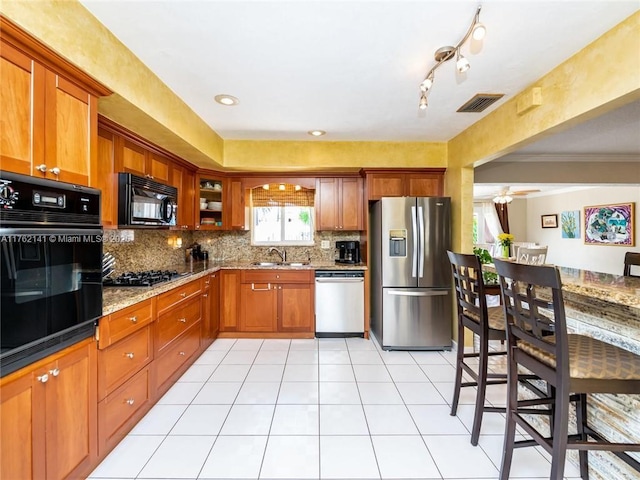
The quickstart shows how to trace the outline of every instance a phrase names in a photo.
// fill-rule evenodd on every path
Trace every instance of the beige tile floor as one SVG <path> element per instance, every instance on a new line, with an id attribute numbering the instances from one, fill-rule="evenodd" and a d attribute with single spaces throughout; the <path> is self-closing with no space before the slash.
<path id="1" fill-rule="evenodd" d="M 472 388 L 463 389 L 457 417 L 448 415 L 453 386 L 455 354 L 451 352 L 384 352 L 374 341 L 351 338 L 310 340 L 217 340 L 208 349 L 101 464 L 91 474 L 90 479 L 417 479 L 497 479 L 503 441 L 504 415 L 494 413 L 485 415 L 479 446 L 473 447 L 469 442 L 475 392 Z M 550 463 L 546 454 L 535 448 L 516 450 L 511 475 L 513 479 L 527 480 L 548 478 Z M 487 397 L 492 404 L 504 404 L 505 386 L 490 386 Z M 569 479 L 580 476 L 575 468 L 569 465 L 565 473 Z"/>

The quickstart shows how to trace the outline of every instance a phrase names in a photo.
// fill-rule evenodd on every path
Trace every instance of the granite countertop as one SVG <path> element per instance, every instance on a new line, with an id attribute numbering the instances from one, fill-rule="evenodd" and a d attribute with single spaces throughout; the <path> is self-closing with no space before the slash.
<path id="1" fill-rule="evenodd" d="M 312 263 L 305 265 L 277 265 L 267 266 L 253 265 L 251 261 L 243 262 L 226 263 L 220 264 L 209 262 L 199 262 L 187 263 L 173 266 L 167 269 L 177 271 L 181 276 L 171 280 L 148 287 L 103 287 L 103 317 L 117 311 L 165 292 L 222 269 L 263 269 L 314 270 L 366 270 L 367 266 L 363 264 Z"/>
<path id="2" fill-rule="evenodd" d="M 558 266 L 561 278 L 563 291 L 597 299 L 607 302 L 635 308 L 640 308 L 640 278 L 636 277 L 629 277 L 586 270 Z M 489 271 L 495 271 L 493 264 L 482 265 Z"/>

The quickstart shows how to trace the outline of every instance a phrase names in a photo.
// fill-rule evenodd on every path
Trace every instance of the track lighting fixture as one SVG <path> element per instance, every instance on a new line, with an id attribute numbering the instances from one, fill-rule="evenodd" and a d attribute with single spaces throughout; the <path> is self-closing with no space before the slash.
<path id="1" fill-rule="evenodd" d="M 479 41 L 483 39 L 486 33 L 486 27 L 480 21 L 479 17 L 482 6 L 478 5 L 474 18 L 469 28 L 463 38 L 454 46 L 445 46 L 436 50 L 434 57 L 436 63 L 429 71 L 420 85 L 420 96 L 419 107 L 422 111 L 427 108 L 427 95 L 433 85 L 436 70 L 444 63 L 456 56 L 456 68 L 459 73 L 464 73 L 470 68 L 470 64 L 467 58 L 464 57 L 460 51 L 461 47 L 471 38 L 474 40 Z"/>

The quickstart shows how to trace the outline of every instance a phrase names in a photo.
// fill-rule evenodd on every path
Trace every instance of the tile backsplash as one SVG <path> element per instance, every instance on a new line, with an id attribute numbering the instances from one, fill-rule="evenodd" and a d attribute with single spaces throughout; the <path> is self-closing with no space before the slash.
<path id="1" fill-rule="evenodd" d="M 126 271 L 135 271 L 155 269 L 168 269 L 185 262 L 185 250 L 196 242 L 209 252 L 209 261 L 228 262 L 279 261 L 277 254 L 268 254 L 269 247 L 251 246 L 251 233 L 246 231 L 180 231 L 158 230 L 133 230 L 133 241 L 112 241 L 119 237 L 115 232 L 106 239 L 103 250 L 112 254 L 116 260 L 114 275 L 118 275 Z M 287 251 L 287 261 L 309 261 L 319 263 L 332 262 L 336 257 L 335 241 L 359 240 L 360 236 L 359 232 L 315 232 L 314 238 L 315 246 L 290 246 L 282 247 Z M 329 241 L 330 249 L 320 249 L 322 239 Z"/>

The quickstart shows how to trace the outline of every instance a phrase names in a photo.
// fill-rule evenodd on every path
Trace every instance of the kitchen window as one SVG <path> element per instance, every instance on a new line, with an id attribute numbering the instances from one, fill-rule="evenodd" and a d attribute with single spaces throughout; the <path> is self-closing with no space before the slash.
<path id="1" fill-rule="evenodd" d="M 252 189 L 251 196 L 251 241 L 252 245 L 270 246 L 279 245 L 313 245 L 314 221 L 314 190 L 305 189 L 299 186 L 287 184 L 266 184 L 263 186 Z"/>

